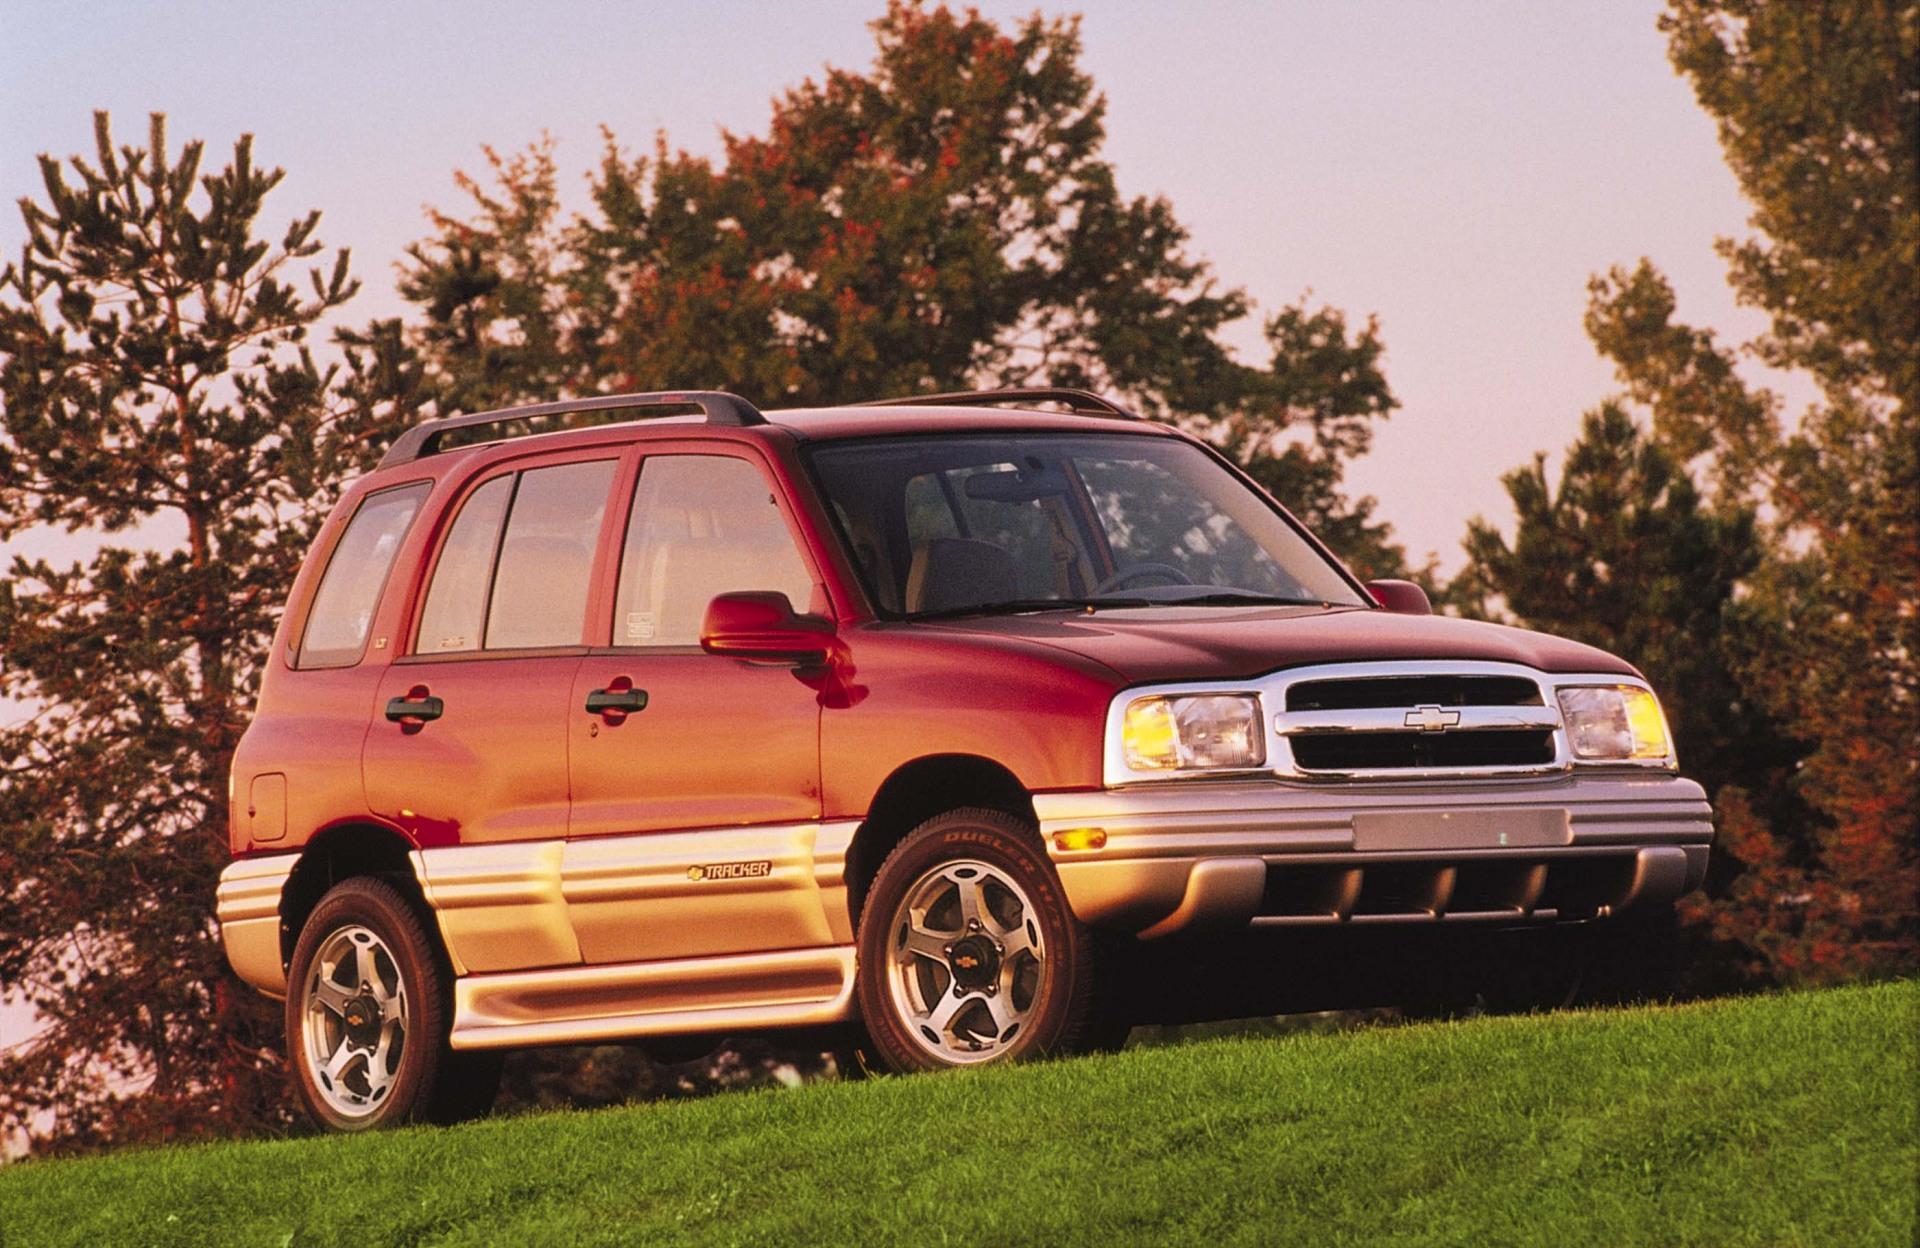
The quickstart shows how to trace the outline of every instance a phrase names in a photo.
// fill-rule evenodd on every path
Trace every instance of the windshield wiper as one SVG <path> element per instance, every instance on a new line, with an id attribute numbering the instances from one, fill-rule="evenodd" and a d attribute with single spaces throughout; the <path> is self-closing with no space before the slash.
<path id="1" fill-rule="evenodd" d="M 1238 591 L 1217 591 L 1191 596 L 1158 600 L 1158 605 L 1169 606 L 1208 605 L 1275 605 L 1320 607 L 1331 605 L 1320 599 L 1305 599 Z"/>
<path id="2" fill-rule="evenodd" d="M 1168 604 L 1144 598 L 1106 596 L 1097 598 L 1012 599 L 913 613 L 907 618 L 918 621 L 973 615 L 1008 614 L 1061 610 L 1093 610 L 1102 608 L 1159 606 Z"/>

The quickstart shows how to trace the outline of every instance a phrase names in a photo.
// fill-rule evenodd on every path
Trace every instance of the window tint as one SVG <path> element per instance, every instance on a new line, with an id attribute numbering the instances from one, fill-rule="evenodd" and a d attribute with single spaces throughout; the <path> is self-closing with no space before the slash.
<path id="1" fill-rule="evenodd" d="M 1167 466 L 1143 459 L 1087 456 L 1075 462 L 1104 527 L 1105 537 L 1120 568 L 1156 563 L 1178 569 L 1189 583 L 1295 597 L 1310 593 L 1300 582 L 1287 575 L 1232 514 L 1200 493 Z"/>
<path id="2" fill-rule="evenodd" d="M 468 497 L 442 546 L 425 603 L 415 643 L 415 653 L 441 653 L 479 649 L 487 597 L 502 522 L 513 485 L 513 475 L 505 475 L 486 482 Z"/>
<path id="3" fill-rule="evenodd" d="M 1237 607 L 1249 599 L 1364 606 L 1353 585 L 1283 514 L 1201 448 L 1177 439 L 1137 434 L 1035 433 L 946 435 L 827 443 L 805 451 L 878 608 L 908 616 L 1013 603 L 1113 600 L 1114 610 L 1147 602 Z"/>
<path id="4" fill-rule="evenodd" d="M 615 466 L 614 460 L 603 460 L 533 469 L 521 473 L 501 545 L 487 614 L 486 649 L 506 649 L 580 645 L 595 547 Z"/>
<path id="5" fill-rule="evenodd" d="M 1079 546 L 1071 539 L 1062 497 L 1011 500 L 985 499 L 971 496 L 967 486 L 972 477 L 1007 476 L 1019 472 L 1024 465 L 1002 462 L 950 471 L 944 474 L 960 505 L 971 538 L 995 544 L 1010 554 L 1017 581 L 1016 597 L 1041 598 L 1085 592 L 1087 578 L 1077 566 L 1082 562 Z M 917 550 L 930 535 L 909 533 Z"/>
<path id="6" fill-rule="evenodd" d="M 790 535 L 766 480 L 752 463 L 728 456 L 653 456 L 643 462 L 623 551 L 612 640 L 616 646 L 696 646 L 708 603 L 721 592 L 782 591 L 798 611 L 811 608 L 813 579 Z"/>
<path id="7" fill-rule="evenodd" d="M 301 642 L 299 664 L 302 668 L 351 665 L 360 659 L 374 610 L 398 549 L 431 486 L 423 482 L 370 495 L 362 501 L 334 551 L 314 597 Z"/>

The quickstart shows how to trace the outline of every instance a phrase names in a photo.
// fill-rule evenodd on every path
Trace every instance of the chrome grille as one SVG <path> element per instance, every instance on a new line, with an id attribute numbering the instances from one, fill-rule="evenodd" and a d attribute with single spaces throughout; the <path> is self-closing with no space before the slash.
<path id="1" fill-rule="evenodd" d="M 1270 756 L 1278 773 L 1304 779 L 1415 779 L 1537 774 L 1564 769 L 1569 764 L 1561 718 L 1549 685 L 1529 669 L 1508 664 L 1399 662 L 1322 667 L 1284 672 L 1263 682 L 1268 708 L 1283 708 L 1273 714 Z"/>

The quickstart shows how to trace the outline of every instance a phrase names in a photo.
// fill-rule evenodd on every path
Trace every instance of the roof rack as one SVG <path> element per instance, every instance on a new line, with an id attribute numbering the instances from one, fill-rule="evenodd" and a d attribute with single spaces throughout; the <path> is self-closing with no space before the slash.
<path id="1" fill-rule="evenodd" d="M 1055 402 L 1064 404 L 1077 413 L 1102 415 L 1128 419 L 1141 419 L 1137 414 L 1113 400 L 1093 392 L 1074 388 L 1032 387 L 954 392 L 866 401 L 850 406 L 967 406 L 990 407 L 1016 403 Z"/>
<path id="2" fill-rule="evenodd" d="M 709 425 L 745 427 L 767 423 L 759 410 L 750 402 L 734 394 L 718 391 L 673 391 L 603 396 L 460 415 L 426 421 L 405 431 L 382 458 L 381 468 L 409 462 L 441 452 L 443 438 L 456 431 L 490 425 L 507 425 L 585 412 L 671 407 L 696 406 L 702 410 Z M 537 429 L 515 434 L 502 434 L 502 439 L 547 431 Z"/>

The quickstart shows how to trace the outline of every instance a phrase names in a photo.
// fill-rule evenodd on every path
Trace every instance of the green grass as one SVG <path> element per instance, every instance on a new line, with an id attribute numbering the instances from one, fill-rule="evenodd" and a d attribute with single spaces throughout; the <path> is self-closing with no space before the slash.
<path id="1" fill-rule="evenodd" d="M 1018 1068 L 812 1087 L 611 1110 L 498 1119 L 457 1129 L 160 1149 L 0 1168 L 0 1245 L 46 1244 L 775 1243 L 1055 1244 L 1184 1243 L 1913 1244 L 1917 1221 L 1920 981 L 1663 1008 L 1369 1029 L 1345 1034 L 1219 1039 Z"/>

